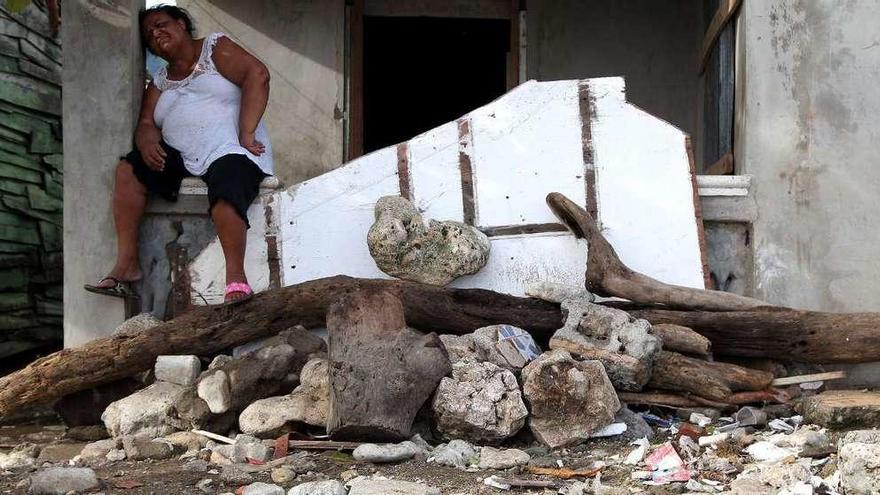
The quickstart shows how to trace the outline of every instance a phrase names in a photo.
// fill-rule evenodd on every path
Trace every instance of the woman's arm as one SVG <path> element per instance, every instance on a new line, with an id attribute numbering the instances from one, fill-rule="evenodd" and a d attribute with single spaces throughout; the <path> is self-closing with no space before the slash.
<path id="1" fill-rule="evenodd" d="M 258 124 L 266 108 L 269 92 L 269 72 L 264 64 L 230 39 L 224 36 L 217 40 L 213 53 L 213 61 L 219 73 L 232 82 L 240 87 L 242 92 L 239 120 L 239 136 L 240 144 L 253 154 L 259 156 L 266 150 L 264 144 L 255 140 L 254 135 Z"/>
<path id="2" fill-rule="evenodd" d="M 161 132 L 155 123 L 153 116 L 155 107 L 161 93 L 151 81 L 144 92 L 138 123 L 135 132 L 135 144 L 147 165 L 154 170 L 161 171 L 164 167 L 164 162 L 166 154 L 160 144 L 161 138 Z"/>

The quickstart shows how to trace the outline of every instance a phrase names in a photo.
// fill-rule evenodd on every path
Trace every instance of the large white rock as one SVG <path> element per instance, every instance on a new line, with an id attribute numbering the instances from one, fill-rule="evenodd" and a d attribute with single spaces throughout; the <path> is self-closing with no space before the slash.
<path id="1" fill-rule="evenodd" d="M 386 274 L 403 279 L 434 285 L 446 285 L 461 276 L 476 273 L 485 265 L 489 257 L 490 244 L 487 236 L 473 226 L 458 221 L 430 221 L 427 226 L 418 210 L 406 199 L 399 196 L 387 196 L 379 199 L 375 206 L 376 221 L 369 230 L 367 240 L 370 252 L 378 267 Z"/>
<path id="2" fill-rule="evenodd" d="M 523 390 L 530 412 L 529 426 L 539 441 L 552 448 L 575 445 L 589 438 L 591 434 L 612 422 L 621 405 L 602 364 L 597 361 L 576 361 L 568 352 L 557 350 L 545 354 L 528 364 L 522 371 Z"/>
<path id="3" fill-rule="evenodd" d="M 479 469 L 493 469 L 502 470 L 527 464 L 530 459 L 529 454 L 519 449 L 498 449 L 490 447 L 483 447 L 480 452 L 480 456 Z"/>
<path id="4" fill-rule="evenodd" d="M 285 490 L 281 487 L 277 485 L 260 482 L 255 482 L 243 488 L 242 495 L 285 495 Z"/>
<path id="5" fill-rule="evenodd" d="M 452 377 L 443 378 L 435 394 L 432 405 L 438 430 L 448 439 L 463 439 L 476 443 L 498 443 L 514 435 L 522 428 L 528 415 L 516 378 L 512 373 L 491 363 L 460 362 L 453 365 Z"/>
<path id="6" fill-rule="evenodd" d="M 172 407 L 186 392 L 186 387 L 168 382 L 157 382 L 119 401 L 111 403 L 100 417 L 111 436 L 118 437 L 125 435 L 144 435 L 154 438 L 160 437 L 171 433 L 175 430 L 168 419 Z"/>
<path id="7" fill-rule="evenodd" d="M 193 355 L 165 355 L 158 356 L 154 368 L 156 380 L 168 382 L 186 386 L 191 385 L 195 383 L 201 371 L 201 363 L 198 357 Z"/>
<path id="8" fill-rule="evenodd" d="M 300 384 L 290 395 L 271 397 L 256 401 L 244 409 L 239 418 L 239 427 L 243 433 L 258 436 L 265 436 L 275 432 L 290 422 L 299 422 L 322 427 L 326 426 L 330 392 L 328 362 L 322 358 L 315 358 L 306 363 L 300 375 Z"/>

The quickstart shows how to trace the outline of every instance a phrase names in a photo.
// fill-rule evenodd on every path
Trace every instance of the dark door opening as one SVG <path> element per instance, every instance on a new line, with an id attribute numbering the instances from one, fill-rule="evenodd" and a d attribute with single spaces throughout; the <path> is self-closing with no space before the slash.
<path id="1" fill-rule="evenodd" d="M 364 153 L 401 142 L 462 115 L 497 98 L 506 92 L 508 53 L 510 49 L 510 21 L 501 19 L 479 19 L 412 17 L 378 17 L 364 16 L 363 21 L 363 78 L 364 82 L 363 107 Z"/>

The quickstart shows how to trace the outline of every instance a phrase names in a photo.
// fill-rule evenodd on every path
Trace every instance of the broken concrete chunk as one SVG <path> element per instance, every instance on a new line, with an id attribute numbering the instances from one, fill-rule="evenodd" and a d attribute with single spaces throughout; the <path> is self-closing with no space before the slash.
<path id="1" fill-rule="evenodd" d="M 596 431 L 612 422 L 621 405 L 602 364 L 597 361 L 577 361 L 566 351 L 557 350 L 544 354 L 522 370 L 523 392 L 530 411 L 529 425 L 538 440 L 552 448 L 579 444 L 588 438 Z"/>
<path id="2" fill-rule="evenodd" d="M 813 423 L 833 429 L 874 427 L 880 424 L 880 392 L 874 392 L 847 390 L 827 391 L 805 399 L 796 407 L 808 423 Z"/>
<path id="3" fill-rule="evenodd" d="M 446 348 L 452 364 L 467 360 L 481 362 L 488 362 L 517 373 L 530 361 L 539 355 L 541 351 L 529 333 L 517 327 L 509 325 L 494 325 L 478 329 L 471 334 L 458 336 L 454 335 L 440 335 L 441 340 Z"/>
<path id="4" fill-rule="evenodd" d="M 398 462 L 410 459 L 419 454 L 424 454 L 425 452 L 411 441 L 407 441 L 397 444 L 376 444 L 366 443 L 359 446 L 354 450 L 352 454 L 355 460 L 366 462 L 379 463 L 385 463 Z"/>
<path id="5" fill-rule="evenodd" d="M 121 442 L 117 439 L 106 439 L 90 443 L 84 446 L 79 455 L 80 461 L 88 465 L 93 464 L 98 464 L 106 462 L 106 456 L 111 451 L 121 447 Z"/>
<path id="6" fill-rule="evenodd" d="M 345 487 L 340 481 L 334 480 L 328 480 L 326 481 L 320 481 L 308 482 L 298 485 L 290 490 L 287 495 L 346 495 L 347 491 Z"/>
<path id="7" fill-rule="evenodd" d="M 239 463 L 246 463 L 252 460 L 259 462 L 264 462 L 269 461 L 272 457 L 272 449 L 263 444 L 260 439 L 250 435 L 240 434 L 235 438 L 235 442 L 232 446 L 232 461 Z"/>
<path id="8" fill-rule="evenodd" d="M 244 487 L 242 491 L 242 495 L 285 495 L 285 490 L 281 487 L 277 485 L 260 482 L 256 482 Z"/>
<path id="9" fill-rule="evenodd" d="M 300 385 L 289 395 L 268 398 L 256 401 L 244 409 L 239 418 L 239 426 L 242 432 L 261 437 L 267 437 L 278 432 L 288 423 L 299 422 L 322 427 L 326 425 L 329 403 L 329 379 L 328 360 L 318 357 L 308 362 L 302 370 L 300 380 Z"/>
<path id="10" fill-rule="evenodd" d="M 370 252 L 380 270 L 394 277 L 434 285 L 443 286 L 461 276 L 476 273 L 488 262 L 490 246 L 488 238 L 475 227 L 456 221 L 430 221 L 427 227 L 417 209 L 407 199 L 397 196 L 387 196 L 379 199 L 375 207 L 375 222 L 369 231 L 367 241 Z"/>
<path id="11" fill-rule="evenodd" d="M 127 334 L 125 335 L 135 335 L 142 332 L 163 324 L 164 323 L 150 313 L 141 313 L 125 321 L 112 332 L 113 335 Z"/>
<path id="12" fill-rule="evenodd" d="M 880 443 L 865 443 L 851 442 L 843 445 L 838 452 L 839 457 L 840 483 L 843 493 L 864 495 L 880 493 Z"/>
<path id="13" fill-rule="evenodd" d="M 68 493 L 80 493 L 94 490 L 101 486 L 94 471 L 88 468 L 73 468 L 69 467 L 63 468 L 47 468 L 36 473 L 31 477 L 29 493 L 36 495 L 64 495 Z"/>
<path id="14" fill-rule="evenodd" d="M 567 317 L 564 326 L 555 332 L 549 343 L 550 348 L 564 350 L 581 358 L 600 360 L 616 389 L 628 391 L 640 391 L 649 380 L 653 361 L 662 348 L 660 340 L 652 334 L 650 324 L 644 320 L 637 320 L 624 311 L 597 305 L 580 299 L 570 299 L 562 302 L 562 308 Z"/>
<path id="15" fill-rule="evenodd" d="M 158 356 L 155 365 L 154 370 L 157 381 L 163 381 L 188 386 L 195 383 L 201 371 L 201 363 L 197 356 L 190 355 L 174 356 Z"/>
<path id="16" fill-rule="evenodd" d="M 128 435 L 122 437 L 122 442 L 127 458 L 131 460 L 144 460 L 149 459 L 160 460 L 170 458 L 173 454 L 173 445 L 165 439 L 154 439 L 150 437 L 142 435 Z"/>
<path id="17" fill-rule="evenodd" d="M 509 371 L 490 363 L 461 362 L 453 365 L 452 377 L 443 378 L 435 394 L 432 405 L 438 430 L 448 439 L 464 439 L 476 443 L 499 443 L 517 433 L 522 427 L 528 414 L 515 376 Z"/>
<path id="18" fill-rule="evenodd" d="M 24 443 L 17 446 L 8 454 L 0 453 L 0 471 L 4 470 L 27 469 L 34 469 L 37 465 L 37 458 L 40 453 L 40 447 L 31 443 Z"/>
<path id="19" fill-rule="evenodd" d="M 220 414 L 229 410 L 232 405 L 232 400 L 228 375 L 220 368 L 216 368 L 208 371 L 199 381 L 197 387 L 197 394 L 208 406 L 211 412 L 215 414 Z"/>
<path id="20" fill-rule="evenodd" d="M 171 433 L 176 430 L 172 425 L 169 418 L 172 407 L 187 391 L 186 387 L 166 382 L 157 382 L 127 397 L 110 404 L 100 417 L 111 436 L 116 437 L 127 435 L 144 435 L 154 439 Z"/>
<path id="21" fill-rule="evenodd" d="M 491 447 L 483 447 L 480 452 L 479 469 L 492 469 L 503 470 L 528 464 L 530 457 L 526 452 L 518 449 L 498 449 Z"/>
<path id="22" fill-rule="evenodd" d="M 465 469 L 477 459 L 477 453 L 474 446 L 462 440 L 457 439 L 451 441 L 447 444 L 441 444 L 434 449 L 427 461 L 443 466 L 454 467 L 460 469 Z"/>

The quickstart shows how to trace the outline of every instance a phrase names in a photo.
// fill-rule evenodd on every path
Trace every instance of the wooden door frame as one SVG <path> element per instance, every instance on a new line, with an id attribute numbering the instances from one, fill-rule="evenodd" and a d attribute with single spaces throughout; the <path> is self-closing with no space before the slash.
<path id="1" fill-rule="evenodd" d="M 364 118 L 363 95 L 364 84 L 363 49 L 363 15 L 388 16 L 419 16 L 506 19 L 511 21 L 510 38 L 510 59 L 507 65 L 507 89 L 511 89 L 524 81 L 524 53 L 526 0 L 483 0 L 479 3 L 472 0 L 457 2 L 446 0 L 346 0 L 345 31 L 345 86 L 346 120 L 343 156 L 345 163 L 364 155 Z"/>

